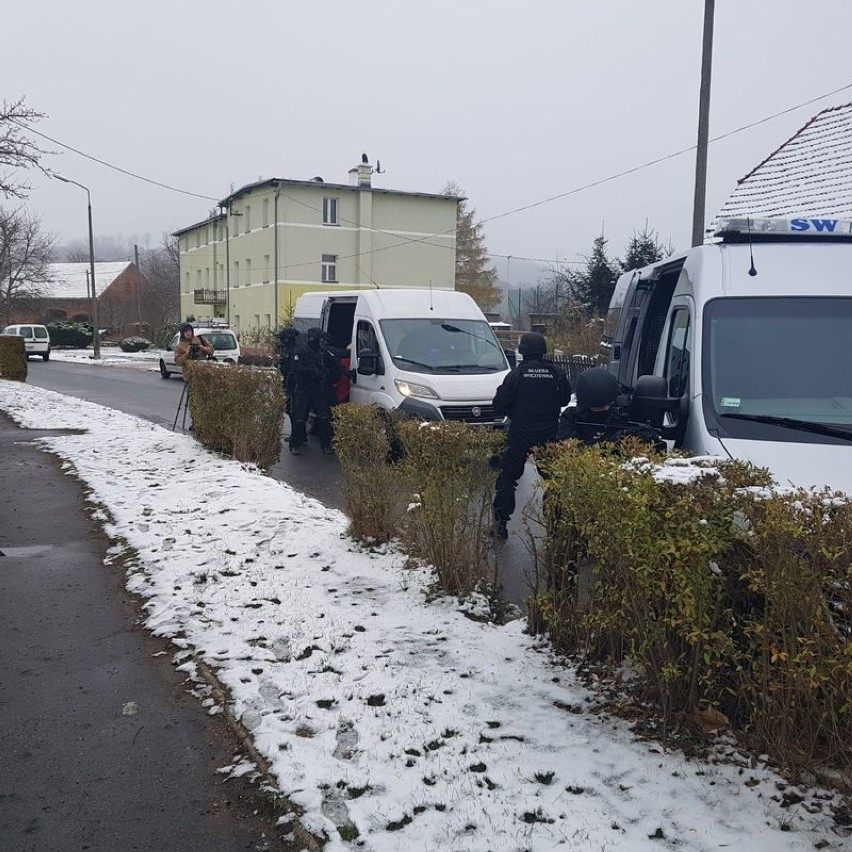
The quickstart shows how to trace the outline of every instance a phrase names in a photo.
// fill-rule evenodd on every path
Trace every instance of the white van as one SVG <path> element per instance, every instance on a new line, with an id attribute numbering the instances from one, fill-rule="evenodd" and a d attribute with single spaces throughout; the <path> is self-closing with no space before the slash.
<path id="1" fill-rule="evenodd" d="M 303 294 L 297 301 L 293 325 L 302 333 L 312 326 L 324 329 L 335 346 L 350 349 L 351 369 L 350 401 L 359 404 L 376 404 L 386 409 L 399 409 L 419 418 L 454 420 L 480 424 L 494 424 L 504 422 L 492 409 L 493 396 L 509 370 L 506 356 L 479 307 L 469 295 L 457 291 L 397 288 Z"/>
<path id="2" fill-rule="evenodd" d="M 852 222 L 827 218 L 800 217 L 788 219 L 742 219 L 723 222 L 716 234 L 717 240 L 619 277 L 605 324 L 602 353 L 610 368 L 637 404 L 663 411 L 664 434 L 677 446 L 703 454 L 740 458 L 769 469 L 781 485 L 825 486 L 852 493 Z"/>
<path id="3" fill-rule="evenodd" d="M 49 361 L 51 346 L 49 333 L 45 325 L 31 324 L 15 324 L 7 326 L 2 331 L 2 335 L 22 336 L 24 340 L 27 358 L 31 355 L 40 355 L 44 361 Z"/>

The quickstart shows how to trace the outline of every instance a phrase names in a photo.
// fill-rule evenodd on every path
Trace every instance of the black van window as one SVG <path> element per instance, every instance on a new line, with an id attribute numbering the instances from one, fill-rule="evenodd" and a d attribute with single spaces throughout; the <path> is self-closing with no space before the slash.
<path id="1" fill-rule="evenodd" d="M 357 355 L 359 359 L 365 353 L 371 353 L 377 356 L 377 366 L 376 373 L 380 375 L 384 374 L 383 362 L 377 337 L 374 327 L 368 321 L 358 320 L 356 337 Z"/>
<path id="2" fill-rule="evenodd" d="M 676 308 L 672 315 L 665 357 L 664 374 L 668 382 L 668 392 L 670 397 L 680 397 L 687 391 L 688 387 L 691 342 L 690 333 L 690 318 L 688 308 Z"/>

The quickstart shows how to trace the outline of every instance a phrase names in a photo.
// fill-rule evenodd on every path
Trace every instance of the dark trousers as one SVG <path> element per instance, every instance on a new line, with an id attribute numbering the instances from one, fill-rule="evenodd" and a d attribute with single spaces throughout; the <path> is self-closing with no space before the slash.
<path id="1" fill-rule="evenodd" d="M 316 420 L 316 431 L 323 449 L 331 448 L 331 429 L 330 392 L 324 388 L 311 387 L 301 388 L 297 385 L 294 391 L 290 410 L 291 426 L 291 432 L 289 442 L 290 447 L 299 447 L 306 443 L 307 439 L 306 425 L 309 413 L 313 410 Z"/>
<path id="2" fill-rule="evenodd" d="M 554 438 L 555 428 L 546 430 L 513 428 L 510 426 L 506 447 L 501 458 L 500 465 L 501 470 L 496 483 L 495 497 L 493 502 L 494 518 L 499 521 L 508 521 L 515 510 L 516 504 L 515 494 L 518 481 L 522 476 L 528 455 L 535 447 L 543 445 Z"/>

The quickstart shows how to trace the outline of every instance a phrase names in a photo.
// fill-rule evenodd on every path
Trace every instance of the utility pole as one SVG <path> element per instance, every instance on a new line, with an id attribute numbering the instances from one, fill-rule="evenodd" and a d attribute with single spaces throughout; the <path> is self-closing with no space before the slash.
<path id="1" fill-rule="evenodd" d="M 715 0 L 705 0 L 699 109 L 698 134 L 696 160 L 692 237 L 692 246 L 702 245 L 704 238 L 704 228 L 706 193 L 707 156 L 709 136 L 709 119 L 712 63 L 712 55 Z"/>

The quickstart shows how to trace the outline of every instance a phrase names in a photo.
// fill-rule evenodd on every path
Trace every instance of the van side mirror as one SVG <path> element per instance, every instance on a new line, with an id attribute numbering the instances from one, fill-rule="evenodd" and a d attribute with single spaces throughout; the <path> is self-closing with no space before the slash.
<path id="1" fill-rule="evenodd" d="M 673 397 L 668 395 L 668 382 L 664 377 L 647 375 L 637 379 L 630 406 L 630 418 L 637 422 L 645 422 L 658 428 L 665 439 L 677 442 L 681 440 L 685 431 L 689 408 L 689 393 Z M 666 414 L 670 415 L 666 421 Z"/>
<path id="2" fill-rule="evenodd" d="M 384 374 L 384 369 L 382 364 L 380 355 L 376 352 L 369 350 L 364 350 L 358 357 L 358 362 L 357 373 L 364 376 Z"/>
<path id="3" fill-rule="evenodd" d="M 514 349 L 508 348 L 504 348 L 503 351 L 506 357 L 509 364 L 510 368 L 514 369 L 517 364 L 517 354 Z"/>

